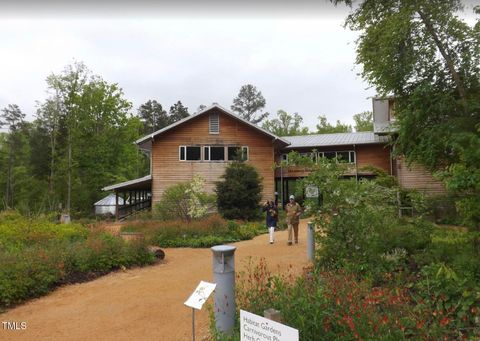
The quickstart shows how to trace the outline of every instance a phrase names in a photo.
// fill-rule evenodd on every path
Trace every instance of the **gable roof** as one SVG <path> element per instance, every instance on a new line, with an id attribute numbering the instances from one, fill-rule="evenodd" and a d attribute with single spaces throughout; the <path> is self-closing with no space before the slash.
<path id="1" fill-rule="evenodd" d="M 256 125 L 238 116 L 229 110 L 224 108 L 217 104 L 212 104 L 212 105 L 195 114 L 191 115 L 163 128 L 141 138 L 134 142 L 142 149 L 151 150 L 151 143 L 154 137 L 162 134 L 168 131 L 193 119 L 203 115 L 211 110 L 216 109 L 229 116 L 250 126 L 260 132 L 277 140 L 283 144 L 288 145 L 289 143 L 285 138 L 279 137 Z"/>
<path id="2" fill-rule="evenodd" d="M 332 146 L 370 144 L 382 144 L 390 142 L 388 136 L 379 136 L 371 132 L 356 132 L 354 133 L 344 133 L 322 134 L 295 136 L 284 136 L 282 138 L 290 142 L 290 145 L 286 146 L 285 149 L 303 148 L 310 147 L 321 147 Z"/>

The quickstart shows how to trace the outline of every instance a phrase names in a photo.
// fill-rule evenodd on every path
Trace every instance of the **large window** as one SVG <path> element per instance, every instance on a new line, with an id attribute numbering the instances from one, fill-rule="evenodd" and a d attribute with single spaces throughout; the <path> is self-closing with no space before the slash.
<path id="1" fill-rule="evenodd" d="M 224 161 L 225 159 L 225 147 L 221 146 L 210 146 L 210 161 Z"/>
<path id="2" fill-rule="evenodd" d="M 353 151 L 338 151 L 336 152 L 319 152 L 318 155 L 319 158 L 323 157 L 329 159 L 335 159 L 340 163 L 354 163 L 356 162 L 355 157 L 355 152 Z"/>
<path id="3" fill-rule="evenodd" d="M 179 159 L 182 161 L 200 161 L 201 159 L 201 147 L 199 146 L 180 146 L 179 151 Z"/>
<path id="4" fill-rule="evenodd" d="M 238 147 L 240 146 L 202 146 L 204 147 L 196 146 L 179 146 L 179 157 L 180 161 L 226 161 L 243 160 L 245 161 L 249 159 L 249 148 L 246 146 Z M 203 147 L 203 157 L 202 159 L 201 151 Z"/>
<path id="5" fill-rule="evenodd" d="M 228 160 L 231 161 L 237 160 L 241 160 L 245 161 L 248 160 L 248 147 L 244 147 L 229 147 L 227 148 L 228 152 Z"/>

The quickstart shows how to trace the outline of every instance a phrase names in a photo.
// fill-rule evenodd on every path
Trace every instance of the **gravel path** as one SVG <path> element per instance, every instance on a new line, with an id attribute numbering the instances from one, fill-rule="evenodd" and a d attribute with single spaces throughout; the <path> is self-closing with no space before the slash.
<path id="1" fill-rule="evenodd" d="M 212 258 L 210 249 L 176 248 L 178 249 L 165 249 L 166 258 L 164 263 L 148 267 L 116 272 L 87 283 L 66 286 L 58 289 L 47 296 L 36 299 L 0 315 L 0 321 L 27 322 L 27 330 L 4 330 L 0 323 L 0 340 L 126 340 L 130 341 L 143 340 L 191 340 L 191 310 L 182 304 L 201 280 L 212 281 Z M 264 256 L 271 270 L 286 271 L 290 264 L 299 273 L 306 264 L 306 220 L 302 220 L 300 227 L 300 244 L 287 247 L 287 231 L 276 232 L 276 243 L 272 245 L 268 244 L 268 235 L 264 234 L 252 240 L 232 244 L 238 247 L 235 256 L 237 271 L 243 269 L 249 257 L 256 260 Z M 207 311 L 205 309 L 196 313 L 197 340 L 205 339 L 209 336 Z"/>

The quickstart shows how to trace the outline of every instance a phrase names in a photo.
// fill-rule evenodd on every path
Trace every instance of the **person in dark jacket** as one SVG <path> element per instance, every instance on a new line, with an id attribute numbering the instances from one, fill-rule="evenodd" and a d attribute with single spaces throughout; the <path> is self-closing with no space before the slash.
<path id="1" fill-rule="evenodd" d="M 277 225 L 278 217 L 278 207 L 276 206 L 274 201 L 268 201 L 264 203 L 263 207 L 263 211 L 266 212 L 266 225 L 269 231 L 269 236 L 270 244 L 273 244 L 274 240 L 274 231 Z"/>

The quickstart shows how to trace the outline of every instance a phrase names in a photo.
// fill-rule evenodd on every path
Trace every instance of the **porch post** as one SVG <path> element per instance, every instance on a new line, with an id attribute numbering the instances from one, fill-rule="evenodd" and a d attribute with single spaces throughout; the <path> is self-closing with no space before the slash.
<path id="1" fill-rule="evenodd" d="M 119 191 L 115 190 L 115 200 L 116 198 L 115 207 L 115 220 L 118 221 L 119 217 L 119 213 L 118 196 L 118 192 Z"/>

